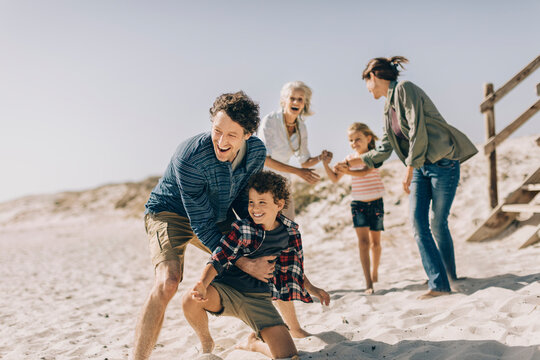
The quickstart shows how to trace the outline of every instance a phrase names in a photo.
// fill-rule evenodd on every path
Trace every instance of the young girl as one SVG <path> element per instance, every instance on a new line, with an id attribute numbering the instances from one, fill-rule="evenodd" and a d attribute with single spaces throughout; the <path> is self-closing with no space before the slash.
<path id="1" fill-rule="evenodd" d="M 378 281 L 378 269 L 381 253 L 381 246 L 380 241 L 381 233 L 384 229 L 383 223 L 384 211 L 383 201 L 384 187 L 378 169 L 363 166 L 354 167 L 349 165 L 349 161 L 375 148 L 376 135 L 364 123 L 353 123 L 348 130 L 349 142 L 355 153 L 351 154 L 343 161 L 330 168 L 329 163 L 331 158 L 323 157 L 323 164 L 327 174 L 332 182 L 336 182 L 345 174 L 351 175 L 352 181 L 352 195 L 353 199 L 351 206 L 354 226 L 358 237 L 360 258 L 366 282 L 366 295 L 374 292 L 373 283 Z M 373 263 L 372 269 L 370 273 L 370 247 Z"/>

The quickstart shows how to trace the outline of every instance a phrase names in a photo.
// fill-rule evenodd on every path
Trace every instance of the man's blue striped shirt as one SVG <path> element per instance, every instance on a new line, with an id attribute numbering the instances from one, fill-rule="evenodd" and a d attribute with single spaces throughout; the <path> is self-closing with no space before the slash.
<path id="1" fill-rule="evenodd" d="M 262 141 L 253 135 L 246 142 L 246 154 L 241 164 L 233 171 L 230 162 L 221 162 L 216 158 L 210 132 L 200 134 L 188 139 L 179 145 L 171 159 L 162 177 L 151 193 L 145 211 L 154 214 L 163 211 L 171 212 L 189 218 L 192 229 L 203 244 L 213 251 L 219 243 L 221 236 L 217 223 L 226 220 L 228 210 L 232 207 L 242 219 L 247 216 L 248 195 L 246 187 L 250 176 L 260 171 L 263 167 L 266 156 L 266 150 Z"/>

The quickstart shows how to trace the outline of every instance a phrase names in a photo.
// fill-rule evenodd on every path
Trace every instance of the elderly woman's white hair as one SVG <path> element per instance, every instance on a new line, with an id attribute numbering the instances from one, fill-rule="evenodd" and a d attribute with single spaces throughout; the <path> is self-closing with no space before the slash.
<path id="1" fill-rule="evenodd" d="M 285 84 L 282 88 L 280 94 L 280 101 L 281 107 L 284 107 L 286 99 L 289 97 L 294 90 L 299 90 L 303 92 L 305 97 L 304 102 L 304 108 L 300 115 L 306 116 L 313 115 L 313 112 L 311 110 L 311 100 L 312 92 L 311 88 L 301 81 L 293 81 Z"/>

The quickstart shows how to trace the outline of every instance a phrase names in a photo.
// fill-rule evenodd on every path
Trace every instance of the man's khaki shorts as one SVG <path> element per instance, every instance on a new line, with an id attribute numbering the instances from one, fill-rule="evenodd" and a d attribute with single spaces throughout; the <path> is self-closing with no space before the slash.
<path id="1" fill-rule="evenodd" d="M 184 256 L 187 245 L 191 244 L 210 254 L 211 252 L 197 237 L 192 230 L 189 219 L 172 212 L 160 212 L 156 214 L 145 214 L 145 227 L 149 241 L 152 263 L 156 267 L 160 262 L 171 260 L 176 260 L 180 262 L 181 278 L 182 279 L 184 260 Z M 230 232 L 230 225 L 234 219 L 232 215 L 227 220 L 217 225 L 224 234 Z"/>
<path id="2" fill-rule="evenodd" d="M 215 282 L 210 283 L 219 293 L 221 300 L 222 309 L 216 313 L 209 311 L 208 312 L 217 316 L 231 316 L 239 319 L 252 328 L 259 338 L 261 338 L 260 333 L 264 328 L 281 325 L 286 326 L 281 316 L 272 303 L 272 298 L 270 293 L 243 293 L 226 284 Z"/>

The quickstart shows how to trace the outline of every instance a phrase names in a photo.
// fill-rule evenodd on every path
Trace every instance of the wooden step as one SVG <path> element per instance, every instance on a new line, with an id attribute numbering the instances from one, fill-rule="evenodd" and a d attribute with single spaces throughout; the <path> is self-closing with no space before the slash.
<path id="1" fill-rule="evenodd" d="M 532 185 L 540 183 L 540 167 L 535 172 L 528 177 L 519 187 L 517 190 L 511 193 L 504 199 L 503 203 L 494 208 L 489 216 L 466 240 L 474 242 L 486 240 L 500 233 L 510 225 L 514 221 L 518 213 L 503 212 L 502 207 L 508 204 L 529 204 L 540 191 L 527 191 L 521 188 L 524 186 Z"/>
<path id="2" fill-rule="evenodd" d="M 540 227 L 539 225 L 536 229 L 526 241 L 521 245 L 519 249 L 522 249 L 526 247 L 536 243 L 536 242 L 540 241 Z"/>
<path id="3" fill-rule="evenodd" d="M 540 184 L 529 184 L 527 185 L 523 185 L 522 188 L 523 190 L 530 191 L 540 191 Z"/>
<path id="4" fill-rule="evenodd" d="M 520 213 L 540 213 L 540 205 L 522 204 L 506 204 L 508 205 L 503 205 L 501 209 L 503 212 Z"/>

